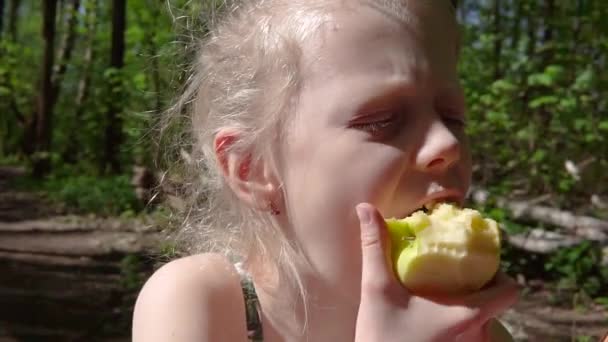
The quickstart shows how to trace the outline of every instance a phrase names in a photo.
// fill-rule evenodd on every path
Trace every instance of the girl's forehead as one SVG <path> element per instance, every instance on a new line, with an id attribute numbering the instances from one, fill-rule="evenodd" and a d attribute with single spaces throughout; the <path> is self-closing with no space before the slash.
<path id="1" fill-rule="evenodd" d="M 312 40 L 305 43 L 303 56 L 304 71 L 308 70 L 307 74 L 316 74 L 324 77 L 329 76 L 338 69 L 348 73 L 350 68 L 368 67 L 376 68 L 380 65 L 395 64 L 390 61 L 401 58 L 403 62 L 421 65 L 430 61 L 424 61 L 430 59 L 451 57 L 440 62 L 449 69 L 457 58 L 457 28 L 447 0 L 445 2 L 446 6 L 428 6 L 430 2 L 435 3 L 439 1 L 421 0 L 400 1 L 393 0 L 389 1 L 357 1 L 359 6 L 350 6 L 344 9 L 336 8 L 331 19 L 322 26 Z M 390 2 L 401 5 L 401 10 L 386 5 Z"/>
<path id="2" fill-rule="evenodd" d="M 297 111 L 309 120 L 321 122 L 340 120 L 348 118 L 372 98 L 384 98 L 387 93 L 401 94 L 389 98 L 441 96 L 459 89 L 457 70 L 457 53 L 452 42 L 454 36 L 447 32 L 443 13 L 429 18 L 422 28 L 412 28 L 371 8 L 365 7 L 360 10 L 337 12 L 332 23 L 327 25 L 315 40 L 314 46 L 304 46 L 302 58 L 303 63 L 299 103 Z"/>
<path id="3" fill-rule="evenodd" d="M 422 14 L 432 8 L 428 4 L 432 1 L 382 0 L 361 0 L 361 4 L 380 12 L 388 18 L 396 21 L 403 25 L 410 26 L 415 26 L 420 25 L 421 17 Z"/>
<path id="4" fill-rule="evenodd" d="M 412 27 L 422 25 L 430 16 L 439 14 L 446 15 L 450 19 L 455 19 L 455 13 L 454 8 L 448 0 L 358 0 L 361 5 L 374 9 L 383 14 L 388 18 L 395 20 L 404 25 Z"/>

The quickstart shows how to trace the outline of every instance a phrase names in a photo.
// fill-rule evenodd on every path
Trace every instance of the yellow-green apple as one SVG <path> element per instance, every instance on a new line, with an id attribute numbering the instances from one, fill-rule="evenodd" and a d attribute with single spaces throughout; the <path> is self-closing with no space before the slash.
<path id="1" fill-rule="evenodd" d="M 403 219 L 386 219 L 391 243 L 391 257 L 396 275 L 403 285 L 415 294 L 444 295 L 468 293 L 480 289 L 494 277 L 499 268 L 501 243 L 499 225 L 492 219 L 482 217 L 478 211 L 467 208 L 462 209 L 446 202 L 433 207 L 429 213 L 420 210 Z"/>

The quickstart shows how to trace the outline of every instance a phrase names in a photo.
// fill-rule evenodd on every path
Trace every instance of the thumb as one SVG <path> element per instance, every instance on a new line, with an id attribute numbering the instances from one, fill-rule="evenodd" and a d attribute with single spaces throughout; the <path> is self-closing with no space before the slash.
<path id="1" fill-rule="evenodd" d="M 371 205 L 365 203 L 357 205 L 356 210 L 360 224 L 362 251 L 362 291 L 367 292 L 374 292 L 379 291 L 383 292 L 387 289 L 392 286 L 395 280 L 390 264 L 389 258 L 390 242 L 387 237 L 386 224 L 379 212 Z"/>

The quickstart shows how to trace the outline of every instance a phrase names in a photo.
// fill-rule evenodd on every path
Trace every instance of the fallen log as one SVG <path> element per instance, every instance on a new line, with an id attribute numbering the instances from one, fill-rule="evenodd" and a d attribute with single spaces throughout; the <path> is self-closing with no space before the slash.
<path id="1" fill-rule="evenodd" d="M 533 201 L 512 200 L 503 198 L 494 198 L 496 205 L 501 208 L 507 210 L 514 220 L 521 220 L 538 222 L 560 228 L 565 230 L 571 235 L 593 241 L 604 242 L 608 242 L 608 221 L 603 220 L 592 217 L 580 215 L 576 215 L 571 212 L 545 206 L 538 205 Z M 486 204 L 489 200 L 491 196 L 487 190 L 479 189 L 473 189 L 470 196 L 474 203 L 481 204 Z"/>
<path id="2" fill-rule="evenodd" d="M 574 246 L 584 241 L 583 237 L 571 236 L 555 232 L 552 232 L 535 228 L 526 233 L 510 235 L 507 238 L 508 242 L 513 246 L 526 251 L 541 254 L 546 254 L 551 253 L 561 248 Z"/>

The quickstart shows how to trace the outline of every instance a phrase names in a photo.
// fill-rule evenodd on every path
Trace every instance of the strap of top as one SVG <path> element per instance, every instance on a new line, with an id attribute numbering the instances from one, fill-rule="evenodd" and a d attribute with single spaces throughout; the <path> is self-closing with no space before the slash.
<path id="1" fill-rule="evenodd" d="M 249 340 L 253 342 L 263 342 L 263 333 L 259 300 L 253 283 L 250 276 L 243 270 L 240 264 L 235 264 L 236 268 L 241 277 L 241 285 L 243 292 L 245 304 L 246 320 Z"/>

